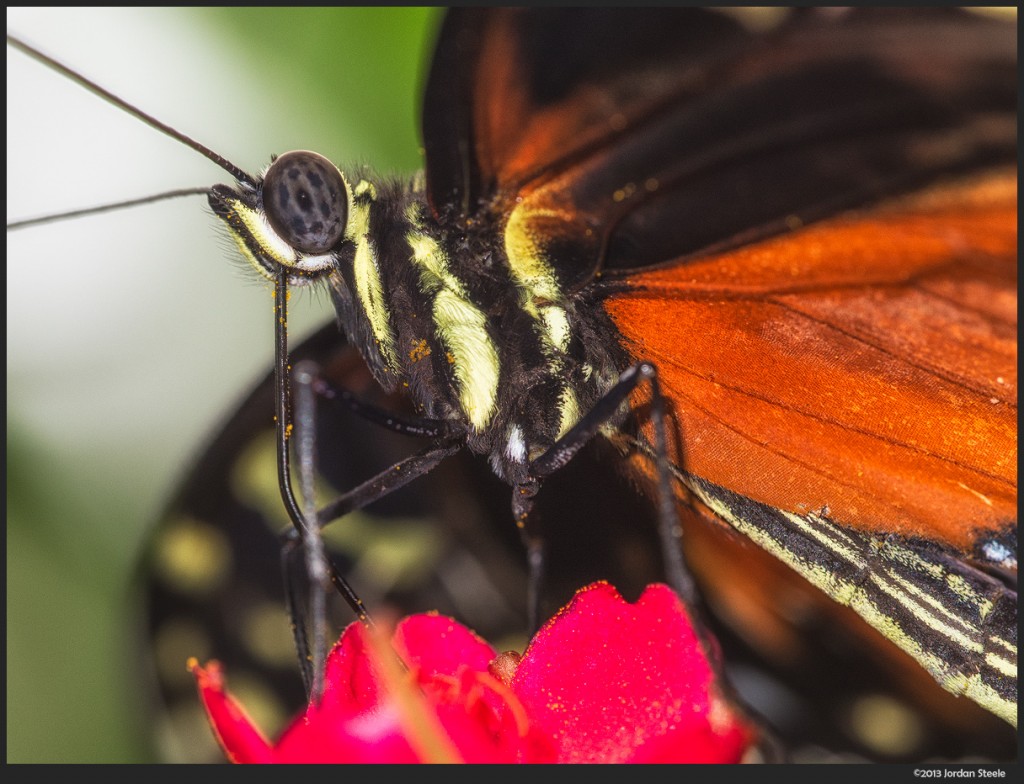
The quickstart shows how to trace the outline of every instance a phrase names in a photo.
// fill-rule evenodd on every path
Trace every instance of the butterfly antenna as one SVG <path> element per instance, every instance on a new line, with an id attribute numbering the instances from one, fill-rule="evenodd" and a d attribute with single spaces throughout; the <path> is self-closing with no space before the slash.
<path id="1" fill-rule="evenodd" d="M 187 196 L 202 195 L 208 193 L 208 187 L 195 187 L 194 188 L 178 189 L 129 200 L 120 201 L 92 207 L 64 212 L 49 214 L 32 218 L 9 222 L 5 225 L 8 231 L 14 230 L 81 217 L 109 212 L 175 198 Z"/>
<path id="2" fill-rule="evenodd" d="M 183 133 L 171 127 L 105 89 L 78 72 L 50 57 L 16 37 L 8 33 L 7 38 L 8 45 L 75 82 L 104 100 L 142 121 L 151 127 L 197 151 L 226 171 L 240 183 L 255 188 L 256 183 L 253 177 L 215 152 Z"/>

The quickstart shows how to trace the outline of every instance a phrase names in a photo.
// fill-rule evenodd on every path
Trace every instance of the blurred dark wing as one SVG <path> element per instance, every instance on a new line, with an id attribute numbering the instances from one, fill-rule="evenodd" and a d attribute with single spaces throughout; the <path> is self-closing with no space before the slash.
<path id="1" fill-rule="evenodd" d="M 184 663 L 191 657 L 220 660 L 244 694 L 242 698 L 267 733 L 273 737 L 306 701 L 285 603 L 281 534 L 288 526 L 277 481 L 273 378 L 269 376 L 253 388 L 199 455 L 156 528 L 138 572 L 138 591 L 147 639 L 137 659 L 154 687 L 157 739 L 162 751 L 191 762 L 222 761 L 197 699 L 195 683 Z M 468 619 L 496 637 L 522 625 L 519 609 L 509 602 L 524 592 L 517 539 L 510 525 L 496 529 L 483 522 L 498 514 L 486 506 L 493 497 L 503 523 L 507 520 L 508 490 L 485 465 L 475 466 L 456 456 L 406 487 L 324 529 L 328 554 L 375 614 L 385 617 L 435 609 Z M 317 415 L 318 490 L 326 502 L 422 447 L 424 442 L 385 430 L 336 403 L 321 402 Z M 332 322 L 292 350 L 291 361 L 313 360 L 325 376 L 369 402 L 402 410 L 403 401 L 379 390 L 358 352 L 346 342 Z M 337 596 L 332 598 L 332 632 L 338 632 L 353 620 L 351 612 Z M 489 535 L 491 529 L 509 532 L 504 542 Z M 458 581 L 448 575 L 458 569 Z"/>

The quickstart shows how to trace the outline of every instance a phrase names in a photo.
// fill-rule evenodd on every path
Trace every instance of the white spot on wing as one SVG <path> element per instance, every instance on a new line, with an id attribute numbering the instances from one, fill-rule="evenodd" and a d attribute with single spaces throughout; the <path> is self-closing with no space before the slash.
<path id="1" fill-rule="evenodd" d="M 1016 568 L 1017 562 L 1016 555 L 1000 542 L 990 541 L 984 544 L 982 550 L 985 556 L 994 563 L 1009 567 Z"/>

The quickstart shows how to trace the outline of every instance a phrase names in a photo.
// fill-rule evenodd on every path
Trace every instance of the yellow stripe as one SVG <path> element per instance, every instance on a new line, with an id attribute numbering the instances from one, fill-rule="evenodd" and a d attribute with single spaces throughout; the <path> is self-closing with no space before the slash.
<path id="1" fill-rule="evenodd" d="M 505 248 L 510 270 L 517 283 L 521 286 L 530 301 L 527 305 L 537 300 L 556 303 L 562 300 L 562 294 L 552 267 L 547 262 L 540 243 L 530 228 L 531 220 L 538 217 L 558 217 L 558 213 L 550 210 L 529 210 L 521 204 L 510 215 L 505 228 Z"/>
<path id="2" fill-rule="evenodd" d="M 520 307 L 538 324 L 540 336 L 551 362 L 549 370 L 554 378 L 562 373 L 565 363 L 563 358 L 568 350 L 571 338 L 571 330 L 567 310 L 560 304 L 564 298 L 553 268 L 548 261 L 540 240 L 531 229 L 530 224 L 536 218 L 558 218 L 560 213 L 550 210 L 530 210 L 522 205 L 514 209 L 507 222 L 504 235 L 506 255 L 511 275 L 520 292 Z M 570 384 L 564 382 L 560 398 L 560 420 L 558 438 L 566 434 L 581 418 L 578 402 Z"/>
<path id="3" fill-rule="evenodd" d="M 372 202 L 361 200 L 350 203 L 350 214 L 345 237 L 357 245 L 353 262 L 353 274 L 357 295 L 365 313 L 381 356 L 390 370 L 395 371 L 398 366 L 389 312 L 384 297 L 375 248 L 369 236 L 370 213 Z M 372 197 L 372 191 L 361 187 L 361 193 L 366 193 Z"/>
<path id="4" fill-rule="evenodd" d="M 979 608 L 980 617 L 984 618 L 989 614 L 994 606 L 992 602 L 985 599 L 974 590 L 970 586 L 961 576 L 954 574 L 945 574 L 945 580 L 946 584 L 956 595 L 973 604 Z"/>
<path id="5" fill-rule="evenodd" d="M 980 618 L 984 618 L 992 609 L 992 603 L 985 600 L 960 577 L 950 573 L 938 564 L 930 563 L 920 557 L 908 548 L 890 542 L 883 552 L 883 558 L 902 566 L 916 573 L 922 573 L 937 581 L 944 581 L 954 594 L 966 602 L 978 608 Z M 963 623 L 963 619 L 953 612 L 938 599 L 923 592 L 915 586 L 907 584 L 906 589 L 913 592 L 923 601 L 931 605 L 947 617 Z"/>
<path id="6" fill-rule="evenodd" d="M 1016 656 L 1012 662 L 994 653 L 990 653 L 985 656 L 986 663 L 991 667 L 1004 675 L 1016 678 L 1018 670 Z"/>
<path id="7" fill-rule="evenodd" d="M 1017 702 L 1005 698 L 985 682 L 981 674 L 968 674 L 952 668 L 947 660 L 923 648 L 921 642 L 908 635 L 897 620 L 884 612 L 862 586 L 840 577 L 816 563 L 798 557 L 782 543 L 759 528 L 736 516 L 728 506 L 687 481 L 687 486 L 714 512 L 763 548 L 788 565 L 836 601 L 851 607 L 873 627 L 920 663 L 947 690 L 968 697 L 1015 727 L 1017 723 Z M 884 574 L 895 581 L 895 585 L 889 583 L 877 572 L 869 572 L 869 579 L 879 590 L 894 599 L 922 624 L 944 636 L 957 645 L 969 656 L 983 652 L 984 646 L 949 625 L 913 598 L 921 599 L 948 618 L 982 634 L 979 628 L 897 574 L 894 569 L 886 569 Z M 880 554 L 882 561 L 917 570 L 945 583 L 961 597 L 973 604 L 983 618 L 991 611 L 992 603 L 982 598 L 961 579 L 936 565 L 923 561 L 908 549 L 890 544 L 887 552 Z M 848 542 L 854 542 L 847 535 L 816 515 L 805 518 L 778 511 L 805 535 L 823 543 L 829 550 L 858 569 L 866 568 L 866 562 L 859 554 L 838 543 L 815 526 L 814 521 L 829 526 L 829 532 Z M 1012 655 L 1012 660 L 990 651 L 983 656 L 989 671 L 1017 681 L 1016 647 L 1000 637 L 987 635 L 987 644 L 1000 646 Z M 677 477 L 685 482 L 684 474 L 677 471 Z"/>
<path id="8" fill-rule="evenodd" d="M 916 602 L 907 600 L 907 593 L 918 593 L 917 589 L 913 588 L 902 579 L 894 576 L 896 583 L 904 589 L 900 590 L 876 574 L 871 574 L 871 580 L 881 590 L 895 600 L 922 623 L 955 643 L 965 650 L 974 653 L 981 653 L 983 649 L 982 645 L 962 632 L 952 628 L 922 606 Z"/>
<path id="9" fill-rule="evenodd" d="M 277 264 L 288 267 L 295 265 L 296 261 L 296 253 L 293 247 L 286 242 L 272 229 L 262 213 L 247 207 L 239 201 L 232 200 L 232 209 L 249 234 L 257 243 L 262 251 Z M 243 247 L 243 251 L 250 261 L 262 275 L 272 280 L 273 276 L 252 258 L 249 250 L 240 242 Z"/>
<path id="10" fill-rule="evenodd" d="M 263 212 L 253 209 L 236 199 L 229 199 L 232 215 L 242 226 L 238 227 L 228 220 L 228 226 L 232 237 L 249 263 L 253 266 L 260 275 L 271 281 L 275 278 L 274 272 L 258 260 L 245 240 L 246 235 L 255 242 L 260 252 L 275 264 L 286 268 L 308 273 L 312 273 L 329 269 L 334 266 L 334 254 L 309 254 L 299 253 L 274 230 L 267 221 Z"/>
<path id="11" fill-rule="evenodd" d="M 581 416 L 578 399 L 574 391 L 570 385 L 564 385 L 560 400 L 560 421 L 557 439 L 561 438 L 580 420 Z"/>
<path id="12" fill-rule="evenodd" d="M 459 389 L 460 406 L 474 428 L 479 431 L 488 425 L 496 409 L 499 374 L 499 361 L 497 351 L 487 331 L 487 321 L 483 312 L 472 303 L 461 282 L 449 269 L 446 255 L 436 240 L 424 233 L 414 231 L 407 234 L 407 241 L 412 251 L 412 259 L 419 269 L 421 290 L 428 294 L 433 294 L 433 319 L 439 338 L 452 358 L 454 373 Z"/>
<path id="13" fill-rule="evenodd" d="M 1016 656 L 1017 654 L 1017 647 L 1000 637 L 990 636 L 990 641 L 997 644 L 1006 649 L 1006 651 Z"/>

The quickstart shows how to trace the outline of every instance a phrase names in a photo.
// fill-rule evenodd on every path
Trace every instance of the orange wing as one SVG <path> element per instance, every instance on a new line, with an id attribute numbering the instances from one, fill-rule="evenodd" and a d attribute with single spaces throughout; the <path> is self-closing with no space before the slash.
<path id="1" fill-rule="evenodd" d="M 940 541 L 967 552 L 982 534 L 1015 525 L 1017 445 L 1016 360 L 1016 179 L 1011 171 L 837 218 L 733 252 L 634 277 L 629 291 L 610 298 L 606 306 L 633 355 L 658 365 L 682 433 L 685 470 L 760 502 L 795 513 L 824 510 L 832 520 L 867 531 L 888 531 Z"/>
<path id="2" fill-rule="evenodd" d="M 1016 172 L 1010 171 L 971 179 L 838 217 L 738 250 L 635 276 L 627 289 L 608 298 L 605 306 L 633 356 L 656 363 L 678 427 L 680 481 L 718 517 L 770 552 L 837 602 L 848 606 L 930 672 L 947 691 L 970 698 L 1013 725 L 1016 721 L 1016 591 L 984 569 L 1016 577 L 1017 372 L 1016 367 Z M 696 562 L 694 568 L 723 594 L 718 565 Z M 717 553 L 725 543 L 691 523 L 686 530 Z M 652 466 L 639 459 L 632 465 L 648 475 Z"/>

